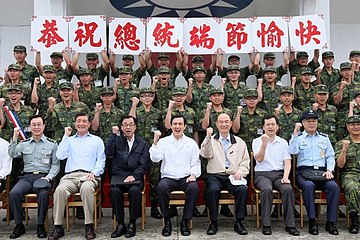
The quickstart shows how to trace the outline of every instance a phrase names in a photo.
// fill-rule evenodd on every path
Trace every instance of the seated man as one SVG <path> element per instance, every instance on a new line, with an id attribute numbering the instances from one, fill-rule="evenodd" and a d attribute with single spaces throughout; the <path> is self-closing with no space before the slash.
<path id="1" fill-rule="evenodd" d="M 18 145 L 17 142 L 20 130 L 21 131 L 19 127 L 14 128 L 13 137 L 9 146 L 9 155 L 13 158 L 19 161 L 19 157 L 22 157 L 24 164 L 23 176 L 19 176 L 19 180 L 11 190 L 9 194 L 10 196 L 10 205 L 11 211 L 14 215 L 16 227 L 10 236 L 11 240 L 19 237 L 26 232 L 25 227 L 22 222 L 23 216 L 22 203 L 23 195 L 35 192 L 37 194 L 38 212 L 38 217 L 37 236 L 40 238 L 46 238 L 47 236 L 44 225 L 48 209 L 49 193 L 51 189 L 50 181 L 58 174 L 60 168 L 60 164 L 56 156 L 57 147 L 57 143 L 43 134 L 45 127 L 44 121 L 40 115 L 33 115 L 29 121 L 29 125 L 32 137 L 22 141 Z"/>
<path id="2" fill-rule="evenodd" d="M 153 144 L 150 149 L 150 157 L 153 162 L 158 162 L 162 161 L 161 166 L 161 179 L 158 186 L 158 196 L 160 208 L 165 222 L 162 232 L 163 236 L 167 237 L 171 235 L 172 229 L 169 213 L 169 203 L 171 191 L 178 190 L 184 191 L 186 195 L 183 217 L 181 222 L 180 231 L 182 236 L 189 236 L 191 233 L 188 227 L 188 221 L 192 219 L 193 212 L 199 193 L 199 188 L 196 179 L 201 173 L 201 166 L 199 156 L 199 149 L 197 143 L 192 139 L 183 134 L 186 127 L 186 119 L 181 115 L 175 115 L 171 117 L 170 123 L 172 131 L 172 134 L 159 140 L 161 134 L 158 130 L 154 132 L 154 137 Z"/>
<path id="3" fill-rule="evenodd" d="M 206 200 L 209 211 L 211 223 L 207 231 L 207 235 L 216 235 L 218 228 L 217 222 L 218 216 L 218 208 L 221 189 L 225 189 L 235 197 L 236 213 L 236 222 L 233 229 L 240 235 L 246 235 L 247 231 L 241 222 L 245 218 L 246 214 L 247 189 L 245 178 L 249 172 L 249 165 L 250 161 L 249 156 L 245 142 L 240 138 L 229 133 L 233 123 L 229 115 L 225 113 L 221 113 L 218 117 L 216 123 L 219 132 L 212 137 L 213 130 L 211 127 L 207 129 L 207 134 L 201 146 L 201 156 L 208 159 L 207 169 L 208 177 L 206 183 L 207 191 Z M 232 180 L 238 181 L 235 185 Z M 243 180 L 239 184 L 239 180 Z"/>
<path id="4" fill-rule="evenodd" d="M 295 228 L 294 207 L 294 192 L 290 183 L 289 176 L 291 168 L 291 157 L 288 150 L 288 144 L 286 140 L 276 135 L 279 129 L 279 122 L 275 115 L 269 114 L 264 116 L 262 125 L 265 134 L 253 140 L 252 147 L 256 162 L 254 178 L 254 182 L 257 188 L 261 190 L 260 196 L 261 204 L 261 215 L 263 227 L 262 233 L 265 235 L 272 235 L 271 224 L 271 210 L 273 199 L 273 188 L 279 190 L 284 208 L 285 222 L 285 231 L 292 235 L 296 236 L 300 235 L 299 231 Z"/>
<path id="5" fill-rule="evenodd" d="M 61 160 L 67 159 L 65 167 L 65 174 L 60 180 L 60 182 L 53 195 L 54 200 L 53 215 L 55 228 L 48 238 L 50 240 L 56 240 L 64 236 L 64 230 L 62 226 L 65 206 L 70 195 L 80 192 L 81 199 L 83 203 L 83 207 L 85 212 L 85 226 L 86 224 L 85 235 L 85 239 L 94 239 L 96 236 L 93 226 L 94 198 L 94 192 L 100 185 L 101 174 L 104 172 L 105 162 L 104 144 L 101 138 L 89 133 L 90 121 L 88 113 L 80 112 L 75 115 L 75 128 L 77 132 L 74 136 L 70 136 L 72 129 L 70 126 L 64 128 L 65 133 L 60 143 L 56 155 Z"/>
<path id="6" fill-rule="evenodd" d="M 346 205 L 346 209 L 350 216 L 351 224 L 349 230 L 350 233 L 355 234 L 359 233 L 359 226 L 358 215 L 360 211 L 359 205 L 360 199 L 360 191 L 359 193 L 360 185 L 360 166 L 359 164 L 360 160 L 360 156 L 358 152 L 360 140 L 360 115 L 354 115 L 347 118 L 346 123 L 347 128 L 349 135 L 345 138 L 337 142 L 335 146 L 335 151 L 336 155 L 337 163 L 340 169 L 341 182 L 344 189 L 345 195 Z"/>
<path id="7" fill-rule="evenodd" d="M 0 137 L 0 192 L 1 194 L 4 190 L 6 186 L 6 179 L 8 175 L 9 175 L 11 171 L 12 159 L 8 154 L 8 150 L 9 142 Z"/>
<path id="8" fill-rule="evenodd" d="M 112 157 L 111 172 L 112 178 L 113 179 L 115 175 L 124 178 L 123 183 L 116 183 L 112 180 L 110 192 L 111 200 L 111 204 L 117 220 L 118 224 L 115 231 L 110 235 L 113 239 L 125 234 L 125 238 L 134 237 L 136 233 L 136 220 L 140 213 L 141 207 L 142 190 L 144 186 L 143 178 L 150 159 L 149 154 L 149 145 L 145 140 L 135 135 L 136 126 L 137 122 L 135 118 L 131 116 L 124 116 L 121 121 L 121 127 L 122 133 L 120 136 L 119 128 L 113 125 L 112 129 L 113 133 L 108 140 L 105 150 L 106 155 Z M 130 221 L 127 230 L 124 222 L 124 212 L 123 193 L 128 191 L 129 201 Z M 139 181 L 139 183 L 134 183 L 135 181 Z"/>
<path id="9" fill-rule="evenodd" d="M 302 193 L 309 220 L 309 233 L 313 235 L 318 235 L 319 231 L 315 217 L 315 190 L 319 189 L 326 192 L 327 208 L 327 220 L 325 230 L 334 235 L 338 235 L 338 231 L 335 225 L 336 221 L 336 216 L 338 205 L 340 189 L 334 179 L 333 171 L 335 166 L 334 151 L 329 139 L 326 135 L 317 131 L 317 121 L 318 117 L 317 113 L 312 110 L 307 110 L 303 112 L 301 119 L 302 123 L 296 123 L 289 145 L 289 150 L 290 154 L 297 154 L 296 182 L 300 189 L 302 189 Z M 299 132 L 302 126 L 304 127 L 304 132 Z"/>

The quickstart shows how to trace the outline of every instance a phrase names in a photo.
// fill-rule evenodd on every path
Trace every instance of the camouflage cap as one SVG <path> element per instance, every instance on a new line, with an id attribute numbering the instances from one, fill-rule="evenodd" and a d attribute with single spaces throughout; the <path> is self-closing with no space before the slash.
<path id="1" fill-rule="evenodd" d="M 185 95 L 186 93 L 186 88 L 184 87 L 174 87 L 172 91 L 172 95 Z"/>
<path id="2" fill-rule="evenodd" d="M 307 57 L 308 58 L 309 57 L 308 53 L 304 51 L 299 51 L 301 52 L 297 52 L 296 57 L 297 58 L 303 57 Z"/>
<path id="3" fill-rule="evenodd" d="M 114 94 L 114 91 L 112 87 L 103 87 L 100 92 L 100 95 L 110 94 Z"/>
<path id="4" fill-rule="evenodd" d="M 132 73 L 132 68 L 130 67 L 122 67 L 118 69 L 119 74 L 126 73 Z"/>
<path id="5" fill-rule="evenodd" d="M 78 73 L 79 76 L 87 74 L 92 75 L 93 75 L 92 71 L 88 68 L 81 68 Z"/>
<path id="6" fill-rule="evenodd" d="M 18 91 L 22 92 L 22 89 L 20 84 L 10 84 L 8 87 L 8 92 L 11 91 Z"/>
<path id="7" fill-rule="evenodd" d="M 281 90 L 280 94 L 281 94 L 287 93 L 294 94 L 294 91 L 292 87 L 290 86 L 285 86 L 281 88 Z"/>
<path id="8" fill-rule="evenodd" d="M 344 62 L 340 64 L 340 70 L 347 69 L 352 69 L 352 63 L 350 62 Z"/>
<path id="9" fill-rule="evenodd" d="M 272 72 L 277 73 L 277 69 L 276 68 L 271 66 L 268 66 L 263 69 L 263 73 L 270 72 Z"/>
<path id="10" fill-rule="evenodd" d="M 70 82 L 64 82 L 60 84 L 59 88 L 60 90 L 65 89 L 75 90 L 74 89 L 74 85 Z"/>
<path id="11" fill-rule="evenodd" d="M 316 85 L 315 88 L 315 93 L 318 94 L 328 94 L 329 92 L 328 88 L 327 86 L 323 84 L 318 84 L 320 85 Z"/>
<path id="12" fill-rule="evenodd" d="M 54 73 L 55 71 L 54 67 L 51 65 L 44 65 L 43 68 L 43 72 L 50 72 Z"/>
<path id="13" fill-rule="evenodd" d="M 334 58 L 334 53 L 331 51 L 326 51 L 322 53 L 322 59 L 327 58 L 331 58 L 329 57 Z"/>
<path id="14" fill-rule="evenodd" d="M 18 64 L 11 64 L 8 66 L 8 70 L 12 69 L 16 70 L 21 71 L 21 66 Z"/>
<path id="15" fill-rule="evenodd" d="M 197 66 L 193 69 L 192 73 L 194 74 L 199 71 L 201 71 L 205 73 L 206 73 L 206 71 L 204 67 L 202 66 Z"/>
<path id="16" fill-rule="evenodd" d="M 150 87 L 145 87 L 140 89 L 140 94 L 145 93 L 155 93 L 154 89 Z"/>
<path id="17" fill-rule="evenodd" d="M 267 58 L 275 59 L 276 58 L 274 53 L 270 52 L 268 52 L 264 54 L 263 59 L 269 59 Z"/>
<path id="18" fill-rule="evenodd" d="M 50 56 L 50 58 L 57 57 L 63 58 L 63 56 L 61 52 L 53 52 Z"/>
<path id="19" fill-rule="evenodd" d="M 352 50 L 349 54 L 349 56 L 350 58 L 354 56 L 355 55 L 360 55 L 360 50 Z"/>
<path id="20" fill-rule="evenodd" d="M 88 60 L 93 59 L 98 59 L 98 54 L 96 53 L 87 53 L 86 56 L 87 61 Z"/>
<path id="21" fill-rule="evenodd" d="M 246 91 L 244 95 L 244 98 L 253 97 L 258 97 L 258 92 L 254 89 L 250 89 L 246 90 Z"/>
<path id="22" fill-rule="evenodd" d="M 302 115 L 301 120 L 302 121 L 306 119 L 318 119 L 318 115 L 317 112 L 310 109 L 311 110 L 305 110 Z"/>
<path id="23" fill-rule="evenodd" d="M 349 116 L 346 120 L 346 124 L 355 123 L 360 123 L 360 116 L 358 115 L 352 115 L 354 116 Z"/>
<path id="24" fill-rule="evenodd" d="M 309 67 L 304 67 L 302 68 L 301 69 L 301 75 L 303 75 L 308 74 L 313 75 L 313 72 L 311 68 Z"/>
<path id="25" fill-rule="evenodd" d="M 238 65 L 232 64 L 233 65 L 229 65 L 227 69 L 227 73 L 228 72 L 233 70 L 240 71 L 240 67 Z"/>
<path id="26" fill-rule="evenodd" d="M 169 59 L 169 55 L 167 53 L 161 52 L 163 53 L 159 53 L 158 58 L 158 59 L 165 58 Z"/>
<path id="27" fill-rule="evenodd" d="M 132 55 L 126 54 L 128 55 L 123 55 L 122 60 L 128 59 L 133 60 L 134 60 L 134 56 Z"/>
<path id="28" fill-rule="evenodd" d="M 204 62 L 204 58 L 202 56 L 198 55 L 196 57 L 195 55 L 192 59 L 192 63 L 202 61 L 200 62 Z"/>
<path id="29" fill-rule="evenodd" d="M 355 88 L 354 91 L 354 98 L 356 98 L 359 94 L 360 96 L 360 89 L 359 88 Z"/>
<path id="30" fill-rule="evenodd" d="M 26 54 L 26 47 L 22 45 L 18 45 L 14 46 L 13 52 L 17 52 L 15 51 L 21 52 L 25 52 Z"/>
<path id="31" fill-rule="evenodd" d="M 209 93 L 210 95 L 210 96 L 214 94 L 224 94 L 223 90 L 220 88 L 212 88 Z"/>
<path id="32" fill-rule="evenodd" d="M 230 55 L 228 58 L 228 63 L 232 58 L 236 58 L 239 62 L 240 61 L 240 57 L 236 55 Z"/>
<path id="33" fill-rule="evenodd" d="M 169 67 L 165 66 L 160 66 L 162 67 L 159 67 L 157 72 L 160 74 L 161 73 L 165 73 L 170 74 L 171 72 Z"/>

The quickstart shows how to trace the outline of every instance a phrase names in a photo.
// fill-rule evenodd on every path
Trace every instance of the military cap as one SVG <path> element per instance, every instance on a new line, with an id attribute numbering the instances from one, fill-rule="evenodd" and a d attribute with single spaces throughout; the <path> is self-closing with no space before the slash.
<path id="1" fill-rule="evenodd" d="M 358 115 L 352 115 L 354 116 L 349 116 L 346 120 L 346 124 L 355 123 L 360 123 L 360 116 Z"/>
<path id="2" fill-rule="evenodd" d="M 132 73 L 132 68 L 130 67 L 121 67 L 122 68 L 119 68 L 118 72 L 120 73 L 118 74 L 125 73 Z"/>
<path id="3" fill-rule="evenodd" d="M 60 90 L 65 89 L 75 90 L 74 89 L 74 85 L 70 82 L 64 82 L 60 84 L 59 88 Z"/>
<path id="4" fill-rule="evenodd" d="M 169 59 L 169 55 L 167 53 L 161 52 L 163 53 L 159 53 L 158 58 L 158 59 L 165 58 Z"/>
<path id="5" fill-rule="evenodd" d="M 228 72 L 233 70 L 240 71 L 240 67 L 238 65 L 234 64 L 230 65 L 229 65 L 227 69 L 227 73 Z"/>
<path id="6" fill-rule="evenodd" d="M 140 94 L 145 93 L 152 93 L 156 92 L 152 89 L 154 88 L 149 87 L 145 87 L 140 89 Z"/>
<path id="7" fill-rule="evenodd" d="M 309 67 L 303 67 L 301 70 L 301 75 L 308 74 L 309 74 L 313 75 L 312 69 Z"/>
<path id="8" fill-rule="evenodd" d="M 133 60 L 134 60 L 134 56 L 132 55 L 126 54 L 128 55 L 123 55 L 122 60 L 128 59 Z"/>
<path id="9" fill-rule="evenodd" d="M 349 56 L 350 58 L 355 55 L 360 55 L 360 50 L 352 50 L 349 54 Z"/>
<path id="10" fill-rule="evenodd" d="M 352 69 L 352 63 L 348 62 L 344 62 L 340 64 L 340 70 L 347 69 Z"/>
<path id="11" fill-rule="evenodd" d="M 50 58 L 57 57 L 63 58 L 63 56 L 61 52 L 53 52 L 50 56 Z"/>
<path id="12" fill-rule="evenodd" d="M 13 52 L 17 52 L 15 51 L 21 52 L 25 52 L 26 54 L 26 47 L 22 45 L 18 45 L 14 46 Z"/>
<path id="13" fill-rule="evenodd" d="M 21 66 L 18 64 L 11 64 L 8 66 L 8 70 L 12 69 L 16 70 L 21 71 Z"/>
<path id="14" fill-rule="evenodd" d="M 317 112 L 310 109 L 311 110 L 305 110 L 302 115 L 301 120 L 301 121 L 307 119 L 318 119 L 318 115 Z"/>
<path id="15" fill-rule="evenodd" d="M 199 61 L 204 62 L 204 60 L 202 56 L 198 55 L 199 56 L 194 56 L 192 59 L 192 63 L 197 62 Z"/>
<path id="16" fill-rule="evenodd" d="M 358 96 L 359 94 L 360 96 L 360 89 L 356 88 L 355 89 L 354 94 L 354 98 Z"/>
<path id="17" fill-rule="evenodd" d="M 258 92 L 254 89 L 250 89 L 246 90 L 246 91 L 244 95 L 244 98 L 251 97 L 258 97 Z"/>
<path id="18" fill-rule="evenodd" d="M 87 52 L 86 57 L 87 60 L 92 59 L 98 59 L 98 54 L 96 53 L 88 53 Z"/>
<path id="19" fill-rule="evenodd" d="M 51 65 L 44 65 L 43 68 L 43 72 L 50 72 L 54 73 L 55 71 L 54 67 Z"/>
<path id="20" fill-rule="evenodd" d="M 271 66 L 268 66 L 263 69 L 263 73 L 270 72 L 272 72 L 277 73 L 277 69 L 276 68 Z"/>
<path id="21" fill-rule="evenodd" d="M 210 97 L 212 94 L 224 94 L 223 90 L 220 88 L 213 88 L 211 89 L 209 95 L 210 93 Z"/>
<path id="22" fill-rule="evenodd" d="M 294 91 L 292 87 L 290 86 L 285 86 L 281 88 L 281 90 L 280 94 L 287 93 L 294 94 Z"/>
<path id="23" fill-rule="evenodd" d="M 185 95 L 186 93 L 186 88 L 184 87 L 174 87 L 172 91 L 172 95 Z"/>
<path id="24" fill-rule="evenodd" d="M 205 73 L 206 73 L 206 71 L 204 67 L 202 66 L 197 66 L 193 69 L 192 73 L 194 74 L 199 71 L 201 71 Z"/>
<path id="25" fill-rule="evenodd" d="M 330 57 L 334 58 L 334 53 L 331 51 L 326 51 L 322 53 L 322 58 L 324 59 L 325 58 L 329 58 Z"/>
<path id="26" fill-rule="evenodd" d="M 297 52 L 296 57 L 296 58 L 305 57 L 309 57 L 307 52 L 303 51 L 299 51 L 301 52 Z"/>
<path id="27" fill-rule="evenodd" d="M 240 59 L 240 57 L 236 55 L 231 55 L 228 57 L 228 61 L 230 61 L 230 59 L 235 58 L 239 61 Z"/>
<path id="28" fill-rule="evenodd" d="M 89 68 L 81 68 L 78 73 L 79 76 L 86 74 L 93 75 L 92 72 Z"/>
<path id="29" fill-rule="evenodd" d="M 100 95 L 110 94 L 114 94 L 114 91 L 112 87 L 103 87 L 100 92 Z"/>
<path id="30" fill-rule="evenodd" d="M 326 93 L 325 94 L 329 93 L 328 87 L 327 86 L 323 84 L 318 84 L 320 85 L 316 85 L 315 88 L 315 93 L 318 94 L 322 94 Z"/>
<path id="31" fill-rule="evenodd" d="M 22 92 L 22 89 L 20 84 L 12 84 L 8 86 L 8 91 L 13 91 L 13 90 Z"/>
<path id="32" fill-rule="evenodd" d="M 263 59 L 272 58 L 270 59 L 275 59 L 276 58 L 274 53 L 270 52 L 268 52 L 264 54 Z"/>
<path id="33" fill-rule="evenodd" d="M 170 74 L 170 68 L 166 66 L 162 66 L 158 68 L 158 73 L 160 74 L 161 73 L 165 73 Z"/>

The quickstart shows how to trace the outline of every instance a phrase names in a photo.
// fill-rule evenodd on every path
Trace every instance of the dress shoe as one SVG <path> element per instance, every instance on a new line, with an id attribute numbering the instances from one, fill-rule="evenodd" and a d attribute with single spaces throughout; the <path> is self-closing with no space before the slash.
<path id="1" fill-rule="evenodd" d="M 272 233 L 272 231 L 271 226 L 263 226 L 262 233 L 262 234 L 267 235 L 271 235 Z"/>
<path id="2" fill-rule="evenodd" d="M 176 216 L 178 216 L 178 214 L 176 206 L 170 206 L 169 211 L 169 217 L 172 218 Z"/>
<path id="3" fill-rule="evenodd" d="M 10 236 L 11 239 L 15 239 L 20 237 L 22 235 L 26 233 L 25 227 L 23 223 L 19 223 L 21 224 L 17 224 L 14 229 L 11 235 Z"/>
<path id="4" fill-rule="evenodd" d="M 43 224 L 39 225 L 41 224 L 38 224 L 37 229 L 37 237 L 40 238 L 45 238 L 47 237 L 47 233 L 46 232 Z"/>
<path id="5" fill-rule="evenodd" d="M 319 233 L 317 224 L 316 220 L 313 220 L 309 221 L 309 233 L 313 235 L 318 235 Z"/>
<path id="6" fill-rule="evenodd" d="M 180 231 L 182 236 L 190 236 L 191 234 L 190 230 L 188 226 L 188 221 L 186 220 L 182 220 L 180 226 Z"/>
<path id="7" fill-rule="evenodd" d="M 234 225 L 234 231 L 241 235 L 247 235 L 248 233 L 247 231 L 240 221 L 236 221 Z"/>
<path id="8" fill-rule="evenodd" d="M 135 236 L 136 234 L 136 225 L 133 223 L 129 223 L 127 230 L 125 234 L 125 238 L 130 238 Z"/>
<path id="9" fill-rule="evenodd" d="M 151 207 L 151 217 L 155 218 L 156 219 L 162 219 L 162 216 L 157 207 L 155 206 L 156 207 Z"/>
<path id="10" fill-rule="evenodd" d="M 127 230 L 125 224 L 118 224 L 116 228 L 112 234 L 111 233 L 111 238 L 117 238 L 125 234 Z"/>
<path id="11" fill-rule="evenodd" d="M 290 235 L 295 236 L 299 236 L 300 234 L 300 232 L 294 227 L 285 227 L 285 231 L 289 233 Z"/>
<path id="12" fill-rule="evenodd" d="M 339 234 L 338 230 L 335 225 L 334 222 L 326 222 L 325 230 L 327 231 L 332 235 L 337 235 Z"/>
<path id="13" fill-rule="evenodd" d="M 208 209 L 206 205 L 201 215 L 203 217 L 208 217 Z"/>
<path id="14" fill-rule="evenodd" d="M 62 226 L 60 227 L 55 227 L 52 233 L 48 236 L 48 240 L 57 240 L 62 237 L 64 236 L 64 230 Z"/>
<path id="15" fill-rule="evenodd" d="M 234 216 L 230 210 L 228 206 L 229 205 L 222 205 L 221 207 L 220 214 L 226 217 L 230 217 L 228 218 L 234 217 Z"/>
<path id="16" fill-rule="evenodd" d="M 168 220 L 164 220 L 164 226 L 162 230 L 162 236 L 167 237 L 171 236 L 172 228 L 170 219 L 166 219 Z"/>
<path id="17" fill-rule="evenodd" d="M 80 220 L 84 220 L 85 218 L 84 214 L 84 210 L 83 207 L 77 207 L 76 210 L 76 218 Z"/>
<path id="18" fill-rule="evenodd" d="M 359 228 L 358 213 L 356 212 L 350 212 L 351 226 L 350 224 L 349 232 L 352 234 L 358 234 L 359 232 Z"/>
<path id="19" fill-rule="evenodd" d="M 87 224 L 85 230 L 85 237 L 87 240 L 94 239 L 96 238 L 96 234 L 93 227 L 93 224 Z"/>
<path id="20" fill-rule="evenodd" d="M 217 233 L 218 229 L 217 223 L 210 223 L 210 224 L 207 230 L 207 235 L 215 235 Z"/>
<path id="21" fill-rule="evenodd" d="M 196 218 L 202 217 L 202 215 L 198 210 L 196 206 L 193 211 L 193 217 L 198 217 Z"/>

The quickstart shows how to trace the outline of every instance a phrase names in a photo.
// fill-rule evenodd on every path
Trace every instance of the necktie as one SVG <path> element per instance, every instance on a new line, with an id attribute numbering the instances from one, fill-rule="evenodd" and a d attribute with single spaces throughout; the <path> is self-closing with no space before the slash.
<path id="1" fill-rule="evenodd" d="M 228 139 L 222 138 L 222 143 L 224 151 L 225 157 L 225 168 L 229 168 L 230 166 L 230 162 L 228 158 L 227 157 L 227 151 L 230 145 L 230 143 Z"/>

